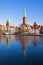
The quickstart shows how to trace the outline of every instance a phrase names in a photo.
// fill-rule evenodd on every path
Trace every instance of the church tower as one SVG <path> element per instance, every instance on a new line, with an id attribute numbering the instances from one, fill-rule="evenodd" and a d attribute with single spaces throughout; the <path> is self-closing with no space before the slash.
<path id="1" fill-rule="evenodd" d="M 26 24 L 27 22 L 26 11 L 25 9 L 24 11 L 24 15 L 23 20 L 23 24 Z"/>

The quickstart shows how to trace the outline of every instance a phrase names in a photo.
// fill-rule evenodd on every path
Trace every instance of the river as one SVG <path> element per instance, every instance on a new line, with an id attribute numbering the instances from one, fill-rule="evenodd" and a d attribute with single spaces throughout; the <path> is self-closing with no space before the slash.
<path id="1" fill-rule="evenodd" d="M 43 37 L 37 36 L 24 36 L 20 37 L 16 35 L 0 35 L 0 65 L 43 65 Z"/>

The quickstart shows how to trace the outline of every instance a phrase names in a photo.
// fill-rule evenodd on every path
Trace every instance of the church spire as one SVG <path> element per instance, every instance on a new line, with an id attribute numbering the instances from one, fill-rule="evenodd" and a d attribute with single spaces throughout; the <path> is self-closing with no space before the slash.
<path id="1" fill-rule="evenodd" d="M 24 9 L 24 17 L 26 17 L 26 9 Z"/>
<path id="2" fill-rule="evenodd" d="M 26 13 L 26 8 L 24 11 L 23 22 L 23 24 L 27 24 L 27 20 Z"/>
<path id="3" fill-rule="evenodd" d="M 7 21 L 6 26 L 10 26 L 10 19 L 7 19 Z"/>

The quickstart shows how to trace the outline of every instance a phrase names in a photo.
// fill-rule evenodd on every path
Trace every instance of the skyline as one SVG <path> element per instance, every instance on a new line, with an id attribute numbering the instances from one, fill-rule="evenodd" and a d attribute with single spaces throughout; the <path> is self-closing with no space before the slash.
<path id="1" fill-rule="evenodd" d="M 13 26 L 13 24 L 17 26 L 18 26 L 22 23 L 24 14 L 24 9 L 26 9 L 27 23 L 31 25 L 32 24 L 35 22 L 39 24 L 40 25 L 42 25 L 43 23 L 43 0 L 0 0 L 0 24 L 4 24 L 5 25 L 8 18 Z"/>

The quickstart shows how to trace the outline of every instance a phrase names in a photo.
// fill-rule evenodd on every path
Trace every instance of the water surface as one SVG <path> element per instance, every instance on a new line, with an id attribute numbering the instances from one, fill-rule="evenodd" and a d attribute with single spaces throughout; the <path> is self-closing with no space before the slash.
<path id="1" fill-rule="evenodd" d="M 16 35 L 3 35 L 5 36 L 1 35 L 0 36 L 0 65 L 43 65 L 43 37 L 37 36 L 24 36 L 20 37 Z"/>

